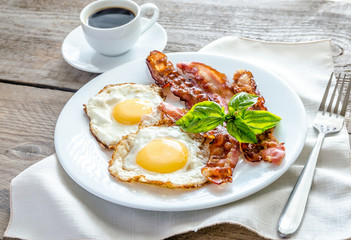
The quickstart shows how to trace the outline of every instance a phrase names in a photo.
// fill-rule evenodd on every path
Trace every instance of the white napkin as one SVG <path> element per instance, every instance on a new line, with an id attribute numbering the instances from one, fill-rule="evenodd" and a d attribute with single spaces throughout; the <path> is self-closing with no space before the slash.
<path id="1" fill-rule="evenodd" d="M 87 192 L 70 179 L 60 165 L 55 154 L 32 166 L 14 178 L 11 184 L 11 219 L 4 236 L 28 239 L 158 239 L 224 222 L 243 225 L 267 238 L 278 238 L 276 228 L 279 216 L 316 139 L 316 134 L 310 125 L 306 144 L 298 160 L 284 175 L 271 185 L 251 196 L 227 205 L 203 210 L 182 212 L 156 212 L 132 209 L 107 202 Z M 304 103 L 310 124 L 314 116 L 328 79 L 333 70 L 330 41 L 324 40 L 313 42 L 292 44 L 263 42 L 235 37 L 224 37 L 206 46 L 201 51 L 237 57 L 266 68 L 277 74 L 295 89 Z M 305 215 L 301 227 L 294 238 L 299 239 L 342 239 L 351 237 L 351 183 L 349 157 L 349 143 L 348 134 L 344 126 L 340 133 L 326 138 L 322 147 Z"/>

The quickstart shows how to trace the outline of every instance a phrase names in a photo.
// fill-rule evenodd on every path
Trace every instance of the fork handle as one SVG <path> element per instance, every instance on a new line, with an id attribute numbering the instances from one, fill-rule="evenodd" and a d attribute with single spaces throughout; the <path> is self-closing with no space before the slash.
<path id="1" fill-rule="evenodd" d="M 306 164 L 301 173 L 290 195 L 286 205 L 282 213 L 278 222 L 278 232 L 281 237 L 288 237 L 296 232 L 300 224 L 304 214 L 305 208 L 309 194 L 313 179 L 315 169 L 318 157 L 320 150 L 325 134 L 323 133 L 319 133 L 317 140 L 309 157 Z"/>

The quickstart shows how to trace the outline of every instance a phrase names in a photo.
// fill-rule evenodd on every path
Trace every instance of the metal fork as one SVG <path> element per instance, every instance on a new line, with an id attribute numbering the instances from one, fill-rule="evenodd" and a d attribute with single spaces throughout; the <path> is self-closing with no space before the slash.
<path id="1" fill-rule="evenodd" d="M 315 169 L 318 157 L 323 140 L 326 135 L 339 132 L 343 125 L 349 99 L 351 84 L 351 79 L 349 82 L 343 102 L 340 110 L 341 94 L 345 84 L 346 76 L 345 74 L 342 78 L 340 74 L 336 77 L 337 81 L 329 101 L 328 107 L 326 103 L 333 78 L 333 74 L 332 72 L 317 114 L 313 122 L 313 127 L 318 130 L 319 133 L 316 142 L 304 168 L 301 173 L 290 195 L 287 203 L 280 217 L 278 224 L 278 232 L 281 237 L 289 237 L 297 231 L 303 217 L 308 197 L 312 183 Z M 338 85 L 342 81 L 341 85 L 335 104 L 334 103 Z"/>

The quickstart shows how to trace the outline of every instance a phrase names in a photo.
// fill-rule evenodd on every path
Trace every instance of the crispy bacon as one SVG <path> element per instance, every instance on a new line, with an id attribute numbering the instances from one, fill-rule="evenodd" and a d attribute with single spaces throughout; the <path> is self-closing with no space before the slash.
<path id="1" fill-rule="evenodd" d="M 272 162 L 279 165 L 284 157 L 285 155 L 285 148 L 283 143 L 279 143 L 273 135 L 273 129 L 270 129 L 257 136 L 258 144 L 241 143 L 241 149 L 246 159 L 249 161 L 255 162 L 263 160 L 265 161 Z M 234 82 L 232 86 L 235 93 L 244 91 L 259 96 L 257 103 L 250 108 L 253 110 L 266 110 L 268 109 L 264 106 L 265 100 L 261 95 L 254 80 L 252 73 L 248 71 L 243 70 L 239 70 L 235 73 L 233 78 Z"/>
<path id="2" fill-rule="evenodd" d="M 204 64 L 195 62 L 189 63 L 177 63 L 178 71 L 168 59 L 166 55 L 158 51 L 152 51 L 146 61 L 150 72 L 155 81 L 159 86 L 164 87 L 170 86 L 170 89 L 174 95 L 185 101 L 185 107 L 189 110 L 194 104 L 204 101 L 213 101 L 218 103 L 226 108 L 230 99 L 234 94 L 244 91 L 259 96 L 257 103 L 251 107 L 251 110 L 268 110 L 264 105 L 265 101 L 258 90 L 251 72 L 243 70 L 238 70 L 234 75 L 234 83 L 230 85 L 225 75 Z M 259 135 L 257 144 L 239 144 L 236 139 L 229 134 L 224 127 L 221 126 L 204 134 L 209 140 L 210 157 L 206 165 L 202 170 L 202 174 L 215 184 L 220 184 L 228 182 L 232 182 L 232 174 L 240 156 L 242 151 L 246 159 L 250 161 L 259 161 L 263 160 L 277 164 L 284 158 L 285 152 L 284 144 L 278 142 L 273 135 L 273 128 Z M 164 103 L 158 107 L 170 120 L 174 122 L 182 117 L 186 111 L 178 108 L 170 104 Z"/>
<path id="3" fill-rule="evenodd" d="M 166 55 L 158 51 L 152 51 L 146 60 L 147 65 L 151 74 L 157 85 L 161 87 L 165 87 L 170 85 L 170 89 L 174 95 L 178 97 L 185 102 L 185 108 L 190 109 L 195 104 L 199 102 L 210 100 L 209 96 L 205 91 L 200 88 L 194 79 L 186 78 L 179 73 L 168 59 Z"/>
<path id="4" fill-rule="evenodd" d="M 168 59 L 166 55 L 158 51 L 152 51 L 148 57 L 147 58 L 147 65 L 151 74 L 157 85 L 161 87 L 165 87 L 168 83 L 168 82 L 181 77 L 175 70 L 173 65 L 172 63 L 168 61 Z"/>
<path id="5" fill-rule="evenodd" d="M 229 83 L 225 74 L 219 72 L 211 67 L 206 65 L 202 63 L 194 62 L 189 63 L 178 63 L 177 66 L 178 68 L 183 74 L 186 78 L 195 80 L 195 81 L 201 89 L 206 92 L 210 100 L 219 104 L 227 109 L 228 104 L 230 99 L 234 94 L 234 92 Z"/>
<path id="6" fill-rule="evenodd" d="M 265 160 L 263 161 L 271 162 L 278 165 L 280 164 L 285 155 L 285 148 L 283 143 L 279 143 L 273 135 L 273 129 L 270 129 L 257 136 L 258 142 L 257 144 L 241 143 L 241 148 L 243 152 L 245 157 L 247 161 L 255 162 Z"/>
<path id="7" fill-rule="evenodd" d="M 257 88 L 256 82 L 255 82 L 252 74 L 250 71 L 242 70 L 237 70 L 234 74 L 232 87 L 234 91 L 234 95 L 240 92 L 247 92 L 247 93 L 259 96 L 259 97 L 256 104 L 251 107 L 250 110 L 266 110 L 268 109 L 264 106 L 265 100 Z"/>
<path id="8" fill-rule="evenodd" d="M 184 114 L 185 116 L 186 111 L 185 109 L 181 109 L 177 107 L 173 106 L 173 105 L 166 102 L 162 102 L 158 107 L 159 110 L 167 117 L 172 121 L 175 122 L 180 119 Z"/>
<path id="9" fill-rule="evenodd" d="M 232 182 L 232 174 L 235 167 L 241 154 L 237 140 L 229 134 L 224 127 L 220 126 L 206 134 L 211 134 L 215 137 L 213 141 L 210 145 L 210 156 L 205 167 L 201 169 L 203 176 L 207 177 L 210 181 L 216 184 L 220 184 L 228 182 Z"/>
<path id="10" fill-rule="evenodd" d="M 261 151 L 261 154 L 264 161 L 270 162 L 277 165 L 280 165 L 283 158 L 284 158 L 285 154 L 285 148 L 283 144 L 281 143 L 277 145 L 278 146 L 268 148 Z"/>

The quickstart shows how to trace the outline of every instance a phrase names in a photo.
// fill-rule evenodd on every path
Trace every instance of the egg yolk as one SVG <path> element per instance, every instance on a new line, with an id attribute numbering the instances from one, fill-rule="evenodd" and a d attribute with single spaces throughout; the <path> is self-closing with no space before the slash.
<path id="1" fill-rule="evenodd" d="M 143 115 L 152 113 L 152 109 L 148 102 L 143 100 L 137 99 L 131 99 L 119 103 L 113 108 L 113 112 L 112 113 L 115 120 L 123 124 L 127 125 L 131 125 L 139 123 Z"/>
<path id="2" fill-rule="evenodd" d="M 161 139 L 156 139 L 150 142 L 142 149 L 138 153 L 136 159 L 137 164 L 143 168 L 150 171 L 160 173 L 170 173 L 175 171 L 184 167 L 187 161 L 188 155 L 188 150 L 184 144 L 173 139 L 165 138 Z"/>

